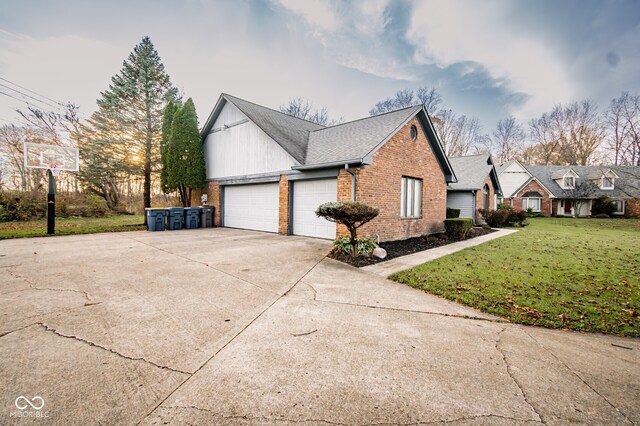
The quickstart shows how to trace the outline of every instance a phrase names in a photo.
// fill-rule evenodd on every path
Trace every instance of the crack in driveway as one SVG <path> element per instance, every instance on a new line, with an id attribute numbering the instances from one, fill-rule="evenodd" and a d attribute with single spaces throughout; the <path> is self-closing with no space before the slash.
<path id="1" fill-rule="evenodd" d="M 529 400 L 525 391 L 523 387 L 519 381 L 514 376 L 510 365 L 507 359 L 506 354 L 499 346 L 502 338 L 502 333 L 507 330 L 504 326 L 498 333 L 498 337 L 495 343 L 495 349 L 501 354 L 503 362 L 506 368 L 507 373 L 509 376 L 519 389 L 522 394 L 523 398 L 525 402 L 533 411 L 538 417 L 538 422 L 545 424 L 543 417 Z"/>
<path id="2" fill-rule="evenodd" d="M 572 374 L 585 385 L 593 392 L 610 406 L 626 420 L 630 424 L 634 425 L 635 423 L 623 412 L 611 402 L 603 395 L 599 392 L 585 380 L 575 371 L 571 368 L 552 351 L 525 330 L 523 330 L 525 334 L 538 344 L 541 348 L 545 349 L 548 353 L 562 365 Z"/>
<path id="3" fill-rule="evenodd" d="M 115 350 L 98 344 L 74 335 L 68 335 L 60 332 L 42 322 L 38 322 L 31 325 L 39 325 L 45 329 L 45 331 L 50 332 L 58 336 L 82 342 L 91 346 L 96 347 L 128 360 L 137 361 L 141 361 L 159 368 L 191 376 L 193 373 L 158 364 L 141 357 L 133 357 L 125 355 Z"/>
<path id="4" fill-rule="evenodd" d="M 318 260 L 298 279 L 288 288 L 280 294 L 267 306 L 245 325 L 228 339 L 217 351 L 197 368 L 187 379 L 178 386 L 141 418 L 137 425 L 138 425 L 150 415 L 166 401 L 176 392 L 192 377 L 214 358 L 231 343 L 275 304 L 297 285 L 314 269 L 326 258 L 326 253 Z"/>

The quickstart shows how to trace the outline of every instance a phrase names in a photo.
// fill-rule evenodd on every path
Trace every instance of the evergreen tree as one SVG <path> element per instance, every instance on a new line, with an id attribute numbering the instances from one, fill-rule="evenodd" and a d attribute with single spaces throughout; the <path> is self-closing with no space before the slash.
<path id="1" fill-rule="evenodd" d="M 162 167 L 161 172 L 161 186 L 164 193 L 170 192 L 168 185 L 168 174 L 166 152 L 167 147 L 170 139 L 172 122 L 175 114 L 179 107 L 176 103 L 170 100 L 163 112 L 161 147 L 160 146 L 161 154 L 161 163 Z"/>
<path id="2" fill-rule="evenodd" d="M 201 188 L 205 185 L 206 179 L 205 163 L 201 137 L 198 128 L 197 115 L 193 102 L 190 97 L 182 108 L 178 109 L 173 116 L 170 136 L 166 151 L 167 177 L 167 190 L 178 190 L 183 206 L 187 207 L 191 205 L 191 196 L 192 190 Z"/>
<path id="3" fill-rule="evenodd" d="M 148 36 L 144 37 L 125 61 L 120 72 L 113 77 L 108 89 L 101 93 L 101 98 L 97 101 L 98 109 L 92 116 L 85 130 L 83 159 L 85 171 L 84 181 L 96 183 L 98 187 L 113 186 L 112 190 L 117 191 L 115 183 L 124 177 L 142 176 L 144 180 L 144 207 L 151 207 L 151 185 L 152 173 L 158 172 L 161 161 L 160 150 L 163 109 L 167 102 L 177 97 L 177 91 L 172 85 L 158 54 Z"/>

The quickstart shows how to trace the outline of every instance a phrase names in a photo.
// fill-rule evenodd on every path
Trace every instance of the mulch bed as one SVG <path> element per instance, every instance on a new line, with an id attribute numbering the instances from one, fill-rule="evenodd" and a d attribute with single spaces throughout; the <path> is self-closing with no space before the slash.
<path id="1" fill-rule="evenodd" d="M 372 256 L 363 256 L 353 257 L 345 253 L 336 251 L 335 249 L 331 251 L 328 257 L 356 267 L 362 267 L 386 261 L 391 259 L 457 242 L 457 240 L 451 240 L 445 233 L 440 233 L 403 240 L 383 242 L 378 245 L 387 251 L 387 256 L 383 259 Z M 494 230 L 480 227 L 474 227 L 469 232 L 465 240 L 494 232 Z"/>

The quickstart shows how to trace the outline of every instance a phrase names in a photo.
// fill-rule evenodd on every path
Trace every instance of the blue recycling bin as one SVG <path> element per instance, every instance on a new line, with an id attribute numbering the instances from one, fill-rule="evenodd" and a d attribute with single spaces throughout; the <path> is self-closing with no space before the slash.
<path id="1" fill-rule="evenodd" d="M 177 230 L 182 229 L 183 223 L 184 209 L 181 207 L 171 207 L 166 209 L 168 213 L 167 220 L 167 230 Z"/>
<path id="2" fill-rule="evenodd" d="M 147 221 L 148 231 L 165 231 L 165 217 L 167 213 L 166 209 L 150 208 L 145 209 Z"/>
<path id="3" fill-rule="evenodd" d="M 184 207 L 184 220 L 185 228 L 189 229 L 193 229 L 198 228 L 200 212 L 200 208 L 196 207 Z"/>
<path id="4" fill-rule="evenodd" d="M 201 214 L 201 219 L 200 226 L 204 228 L 209 227 L 213 227 L 213 222 L 214 208 L 215 207 L 206 205 L 201 207 L 200 206 Z"/>

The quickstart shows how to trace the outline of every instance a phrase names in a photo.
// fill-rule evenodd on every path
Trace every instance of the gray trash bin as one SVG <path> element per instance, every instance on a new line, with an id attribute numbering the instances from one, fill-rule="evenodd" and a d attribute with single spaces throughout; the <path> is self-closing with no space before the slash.
<path id="1" fill-rule="evenodd" d="M 177 230 L 182 229 L 183 225 L 184 217 L 184 208 L 180 207 L 173 207 L 165 209 L 168 211 L 167 222 L 167 230 Z"/>
<path id="2" fill-rule="evenodd" d="M 214 207 L 210 206 L 202 206 L 201 209 L 201 227 L 205 228 L 208 227 L 213 227 L 213 223 Z"/>
<path id="3" fill-rule="evenodd" d="M 165 231 L 165 218 L 167 213 L 166 209 L 150 208 L 145 209 L 147 220 L 148 231 Z"/>
<path id="4" fill-rule="evenodd" d="M 185 228 L 189 229 L 193 229 L 198 228 L 200 212 L 200 208 L 196 207 L 184 207 L 184 220 Z"/>

